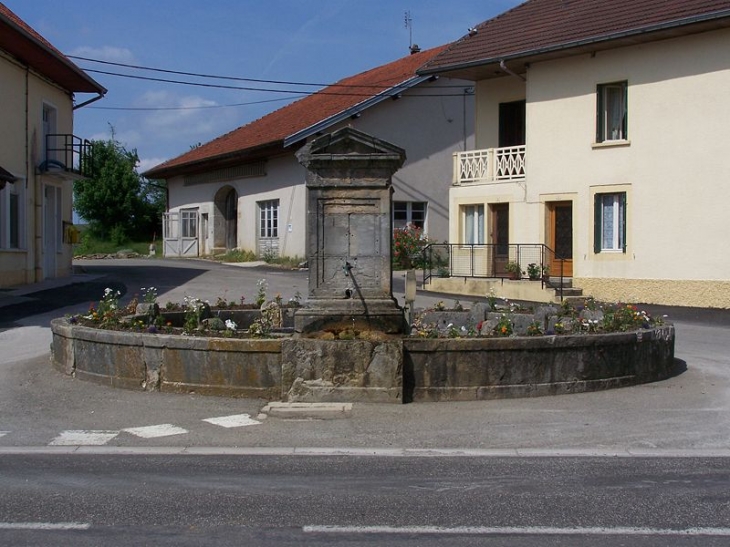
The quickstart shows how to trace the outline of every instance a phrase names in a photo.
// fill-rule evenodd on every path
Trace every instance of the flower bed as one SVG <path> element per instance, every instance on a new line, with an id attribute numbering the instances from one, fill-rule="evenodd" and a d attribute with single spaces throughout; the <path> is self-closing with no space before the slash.
<path id="1" fill-rule="evenodd" d="M 260 309 L 246 309 L 239 305 L 218 308 L 189 297 L 182 306 L 166 306 L 161 310 L 150 297 L 138 314 L 138 306 L 119 308 L 118 295 L 110 290 L 87 314 L 52 321 L 54 366 L 69 375 L 125 388 L 306 401 L 356 401 L 389 402 L 471 400 L 584 392 L 654 381 L 669 377 L 674 367 L 674 328 L 629 304 L 609 305 L 588 301 L 557 306 L 541 306 L 533 310 L 491 298 L 465 309 L 459 304 L 449 311 L 444 305 L 420 313 L 410 335 L 396 337 L 344 328 L 339 332 L 324 332 L 314 339 L 289 335 L 297 306 L 286 306 L 277 298 L 259 305 Z"/>

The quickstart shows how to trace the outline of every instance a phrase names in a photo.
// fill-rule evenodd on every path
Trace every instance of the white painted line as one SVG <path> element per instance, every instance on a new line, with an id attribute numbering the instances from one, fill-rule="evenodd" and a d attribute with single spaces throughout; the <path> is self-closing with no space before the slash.
<path id="1" fill-rule="evenodd" d="M 13 522 L 0 522 L 0 530 L 86 530 L 90 528 L 90 524 L 86 523 L 79 523 L 69 522 L 65 523 L 61 522 L 57 523 L 27 522 L 11 523 Z"/>
<path id="2" fill-rule="evenodd" d="M 209 446 L 159 446 L 155 447 L 123 446 L 76 446 L 0 446 L 0 455 L 37 454 L 59 455 L 80 454 L 124 454 L 189 455 L 193 454 L 205 455 L 278 456 L 308 457 L 331 456 L 392 458 L 496 458 L 539 459 L 560 457 L 581 458 L 613 458 L 617 457 L 630 458 L 717 458 L 730 459 L 730 449 L 710 449 L 664 450 L 660 449 L 640 453 L 626 452 L 607 452 L 602 456 L 597 456 L 597 451 L 589 450 L 583 452 L 572 450 L 567 455 L 558 451 L 532 454 L 526 451 L 511 449 L 441 449 L 363 448 L 287 447 L 231 447 Z"/>
<path id="3" fill-rule="evenodd" d="M 120 431 L 86 430 L 68 430 L 62 432 L 53 440 L 48 444 L 52 446 L 80 446 L 84 445 L 97 446 L 104 445 L 118 435 Z"/>
<path id="4" fill-rule="evenodd" d="M 11 432 L 8 431 L 0 431 L 0 437 L 2 437 L 8 434 L 9 433 Z"/>
<path id="5" fill-rule="evenodd" d="M 158 425 L 122 429 L 126 432 L 142 438 L 153 438 L 176 435 L 185 434 L 189 432 L 182 428 L 169 424 L 162 424 Z"/>
<path id="6" fill-rule="evenodd" d="M 237 415 L 234 415 L 204 419 L 202 421 L 215 425 L 227 428 L 243 427 L 253 425 L 259 425 L 262 423 L 251 418 L 249 414 L 241 414 Z"/>
<path id="7" fill-rule="evenodd" d="M 665 536 L 698 537 L 702 536 L 721 537 L 730 537 L 730 528 L 698 528 L 676 529 L 621 527 L 587 527 L 583 528 L 577 527 L 564 528 L 554 527 L 467 527 L 405 526 L 406 527 L 384 526 L 314 526 L 303 526 L 303 533 L 338 534 L 413 534 L 436 535 L 556 535 L 615 536 Z"/>

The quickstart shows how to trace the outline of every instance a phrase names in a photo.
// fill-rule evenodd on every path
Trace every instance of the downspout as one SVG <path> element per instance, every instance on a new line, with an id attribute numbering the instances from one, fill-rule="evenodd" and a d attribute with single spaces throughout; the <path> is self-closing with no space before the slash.
<path id="1" fill-rule="evenodd" d="M 510 75 L 518 78 L 522 80 L 522 81 L 526 81 L 526 78 L 514 72 L 506 66 L 504 60 L 500 60 L 499 65 L 501 69 L 505 72 Z"/>
<path id="2" fill-rule="evenodd" d="M 29 120 L 29 67 L 26 65 L 25 84 L 25 128 L 26 166 L 26 190 L 32 176 L 33 202 L 33 254 L 32 258 L 33 268 L 33 279 L 28 282 L 39 282 L 43 280 L 43 227 L 42 208 L 43 204 L 42 195 L 42 185 L 35 172 L 32 168 L 35 158 L 31 157 L 32 151 L 35 147 L 31 147 L 31 138 Z M 35 133 L 33 137 L 35 140 Z"/>

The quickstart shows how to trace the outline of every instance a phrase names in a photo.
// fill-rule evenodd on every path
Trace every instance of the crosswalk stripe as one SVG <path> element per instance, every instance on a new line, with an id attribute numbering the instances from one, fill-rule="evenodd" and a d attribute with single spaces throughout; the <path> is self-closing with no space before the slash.
<path id="1" fill-rule="evenodd" d="M 52 446 L 74 446 L 78 445 L 95 446 L 104 445 L 118 435 L 120 431 L 96 430 L 66 430 L 61 433 L 49 443 Z"/>
<path id="2" fill-rule="evenodd" d="M 153 438 L 185 434 L 189 432 L 185 429 L 171 424 L 158 424 L 160 425 L 155 425 L 123 429 L 122 431 L 129 433 L 142 438 Z"/>
<path id="3" fill-rule="evenodd" d="M 262 423 L 251 418 L 249 414 L 237 414 L 239 415 L 234 415 L 210 418 L 201 420 L 208 423 L 226 428 L 231 428 L 248 426 L 253 425 L 259 425 Z"/>

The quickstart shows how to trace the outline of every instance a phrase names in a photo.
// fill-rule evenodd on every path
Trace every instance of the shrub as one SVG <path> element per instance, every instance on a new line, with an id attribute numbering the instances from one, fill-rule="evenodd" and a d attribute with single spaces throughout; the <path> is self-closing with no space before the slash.
<path id="1" fill-rule="evenodd" d="M 407 269 L 420 268 L 424 267 L 423 249 L 432 242 L 423 235 L 423 230 L 413 225 L 408 225 L 407 227 L 394 230 L 393 237 L 392 262 L 394 269 Z"/>

